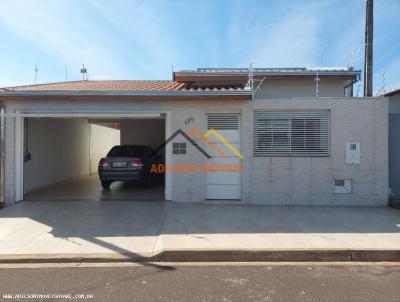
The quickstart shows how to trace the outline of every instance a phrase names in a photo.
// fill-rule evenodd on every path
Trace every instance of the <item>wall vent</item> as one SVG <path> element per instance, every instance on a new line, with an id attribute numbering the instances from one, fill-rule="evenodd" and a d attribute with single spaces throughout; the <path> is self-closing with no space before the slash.
<path id="1" fill-rule="evenodd" d="M 335 179 L 334 182 L 334 193 L 339 194 L 348 194 L 352 193 L 352 180 L 350 179 Z"/>
<path id="2" fill-rule="evenodd" d="M 239 114 L 234 114 L 214 113 L 210 113 L 208 114 L 207 115 L 207 125 L 208 129 L 223 130 L 239 130 Z"/>

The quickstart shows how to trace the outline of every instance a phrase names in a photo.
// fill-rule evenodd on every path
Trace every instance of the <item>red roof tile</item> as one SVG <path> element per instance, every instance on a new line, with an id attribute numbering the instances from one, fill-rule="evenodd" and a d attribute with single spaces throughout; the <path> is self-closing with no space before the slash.
<path id="1" fill-rule="evenodd" d="M 166 81 L 91 81 L 87 80 L 85 81 L 76 81 L 53 83 L 21 86 L 9 87 L 3 88 L 3 91 L 195 91 L 199 90 L 210 91 L 227 91 L 242 90 L 242 85 L 212 85 L 204 87 L 192 87 L 190 82 Z"/>

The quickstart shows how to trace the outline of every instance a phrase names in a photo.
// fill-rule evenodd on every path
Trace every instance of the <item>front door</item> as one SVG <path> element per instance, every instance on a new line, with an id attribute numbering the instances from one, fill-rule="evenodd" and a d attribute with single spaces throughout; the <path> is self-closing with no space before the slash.
<path id="1" fill-rule="evenodd" d="M 233 148 L 239 152 L 241 152 L 240 134 L 240 114 L 213 114 L 215 113 L 207 115 L 208 130 L 211 131 L 208 140 L 212 142 L 215 146 L 225 154 L 225 158 L 220 154 L 211 148 L 210 149 L 210 153 L 212 157 L 210 164 L 224 165 L 228 164 L 241 165 L 241 160 L 237 153 L 233 149 Z M 207 182 L 206 199 L 241 199 L 241 172 L 207 172 Z M 213 134 L 212 129 L 217 132 Z"/>

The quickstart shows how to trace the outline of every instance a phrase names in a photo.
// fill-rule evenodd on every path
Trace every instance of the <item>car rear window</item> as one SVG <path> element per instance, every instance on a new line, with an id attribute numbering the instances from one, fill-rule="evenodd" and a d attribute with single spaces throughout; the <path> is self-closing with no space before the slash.
<path id="1" fill-rule="evenodd" d="M 110 157 L 143 157 L 145 154 L 145 150 L 143 147 L 125 146 L 114 146 L 109 152 L 107 156 Z"/>

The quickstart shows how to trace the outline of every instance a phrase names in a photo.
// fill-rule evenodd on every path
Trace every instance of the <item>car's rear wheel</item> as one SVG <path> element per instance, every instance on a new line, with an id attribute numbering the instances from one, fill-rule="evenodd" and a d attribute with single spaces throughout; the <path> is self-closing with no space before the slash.
<path id="1" fill-rule="evenodd" d="M 103 188 L 103 189 L 108 190 L 110 188 L 111 182 L 109 181 L 103 181 L 102 179 L 101 184 Z"/>

